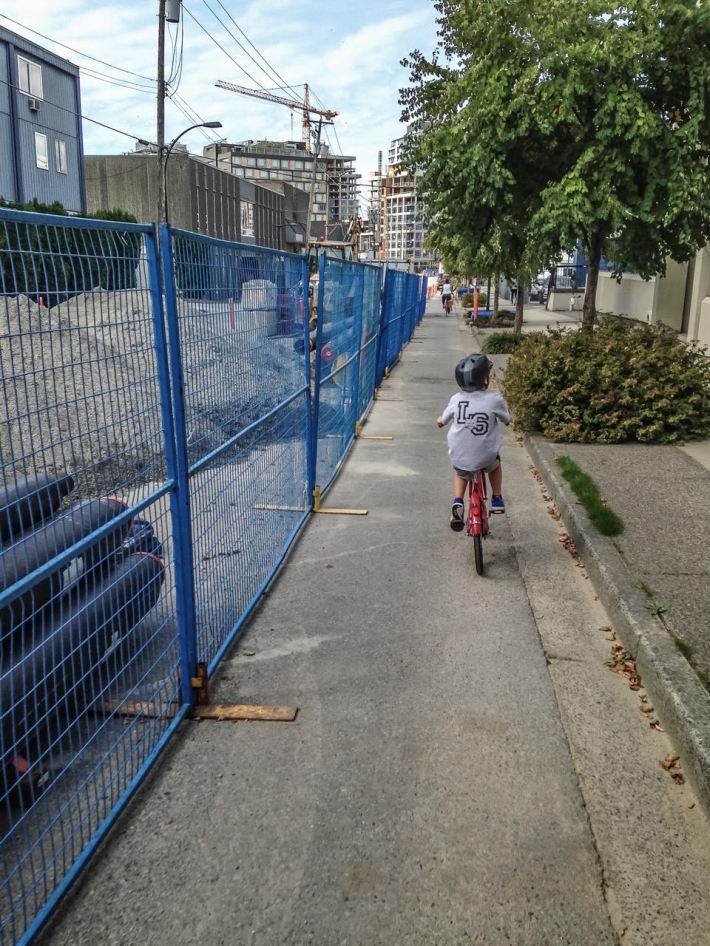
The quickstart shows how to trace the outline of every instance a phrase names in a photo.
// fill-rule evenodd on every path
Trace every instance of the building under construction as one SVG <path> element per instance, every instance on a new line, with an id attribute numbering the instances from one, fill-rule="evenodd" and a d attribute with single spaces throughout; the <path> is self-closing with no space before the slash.
<path id="1" fill-rule="evenodd" d="M 391 261 L 410 261 L 417 270 L 436 261 L 435 255 L 425 248 L 425 230 L 420 218 L 421 200 L 417 192 L 418 175 L 404 168 L 401 163 L 401 147 L 403 138 L 392 140 L 388 151 L 386 168 L 382 166 L 381 154 L 377 172 L 370 177 L 370 219 L 374 236 L 374 249 L 379 251 L 379 259 Z"/>
<path id="2" fill-rule="evenodd" d="M 290 184 L 309 193 L 313 176 L 314 153 L 309 153 L 304 141 L 288 141 L 248 140 L 232 144 L 223 143 L 208 145 L 203 150 L 203 155 L 210 163 L 239 177 L 279 191 L 282 183 Z M 342 239 L 351 219 L 358 216 L 358 182 L 360 175 L 356 173 L 354 166 L 355 157 L 332 154 L 328 145 L 321 144 L 312 211 L 312 231 L 315 236 L 326 239 Z M 305 228 L 305 216 L 294 222 Z"/>

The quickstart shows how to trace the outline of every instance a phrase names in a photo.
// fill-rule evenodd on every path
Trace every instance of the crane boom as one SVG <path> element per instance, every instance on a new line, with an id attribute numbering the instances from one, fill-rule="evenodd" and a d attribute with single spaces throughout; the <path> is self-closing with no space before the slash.
<path id="1" fill-rule="evenodd" d="M 278 96 L 259 90 L 255 90 L 222 80 L 218 80 L 215 84 L 216 87 L 226 89 L 241 94 L 283 105 L 293 110 L 299 110 L 305 113 L 312 113 L 320 116 L 328 120 L 335 118 L 338 113 L 332 110 L 319 109 L 294 99 L 293 100 Z"/>

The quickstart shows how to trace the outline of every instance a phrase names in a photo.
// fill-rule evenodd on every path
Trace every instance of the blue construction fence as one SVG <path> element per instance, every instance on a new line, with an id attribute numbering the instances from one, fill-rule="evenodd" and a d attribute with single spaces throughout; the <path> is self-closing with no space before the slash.
<path id="1" fill-rule="evenodd" d="M 323 257 L 317 279 L 309 279 L 306 257 L 213 239 L 180 230 L 0 210 L 0 946 L 29 942 L 88 860 L 160 752 L 195 703 L 194 681 L 201 663 L 211 673 L 235 639 L 314 507 L 314 495 L 327 490 L 345 459 L 379 385 L 424 315 L 427 282 L 414 275 Z"/>

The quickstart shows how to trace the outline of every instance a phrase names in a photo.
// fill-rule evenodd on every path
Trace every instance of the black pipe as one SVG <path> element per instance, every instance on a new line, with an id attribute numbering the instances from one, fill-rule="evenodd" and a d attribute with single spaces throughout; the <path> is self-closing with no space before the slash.
<path id="1" fill-rule="evenodd" d="M 115 498 L 105 498 L 85 502 L 52 519 L 26 535 L 12 546 L 0 552 L 0 592 L 8 588 L 46 563 L 70 546 L 125 511 L 127 504 Z M 0 638 L 30 618 L 61 591 L 64 582 L 62 573 L 58 571 L 41 581 L 0 610 Z M 126 522 L 108 532 L 82 553 L 80 573 L 87 573 L 112 556 L 123 542 L 130 528 L 130 522 Z"/>
<path id="2" fill-rule="evenodd" d="M 26 773 L 26 760 L 38 762 L 49 745 L 66 730 L 82 709 L 98 699 L 109 666 L 111 679 L 117 679 L 125 662 L 125 649 L 139 623 L 157 602 L 164 577 L 164 564 L 155 555 L 135 553 L 118 562 L 107 573 L 96 573 L 96 582 L 84 582 L 37 618 L 25 632 L 15 653 L 0 656 L 0 789 L 8 790 L 18 777 Z"/>
<path id="3" fill-rule="evenodd" d="M 69 475 L 58 478 L 45 475 L 39 475 L 18 480 L 15 484 L 0 490 L 0 542 L 4 543 L 8 540 L 12 540 L 28 527 L 35 528 L 60 508 L 62 499 L 71 493 L 74 487 L 74 479 Z"/>

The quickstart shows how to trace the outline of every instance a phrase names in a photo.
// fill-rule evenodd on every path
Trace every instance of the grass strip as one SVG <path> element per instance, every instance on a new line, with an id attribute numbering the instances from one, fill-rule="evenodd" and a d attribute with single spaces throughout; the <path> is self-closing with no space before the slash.
<path id="1" fill-rule="evenodd" d="M 618 515 L 603 502 L 596 485 L 589 475 L 582 470 L 573 460 L 566 456 L 557 457 L 557 462 L 563 475 L 584 507 L 590 520 L 602 535 L 615 536 L 620 534 L 623 530 L 623 524 Z"/>

